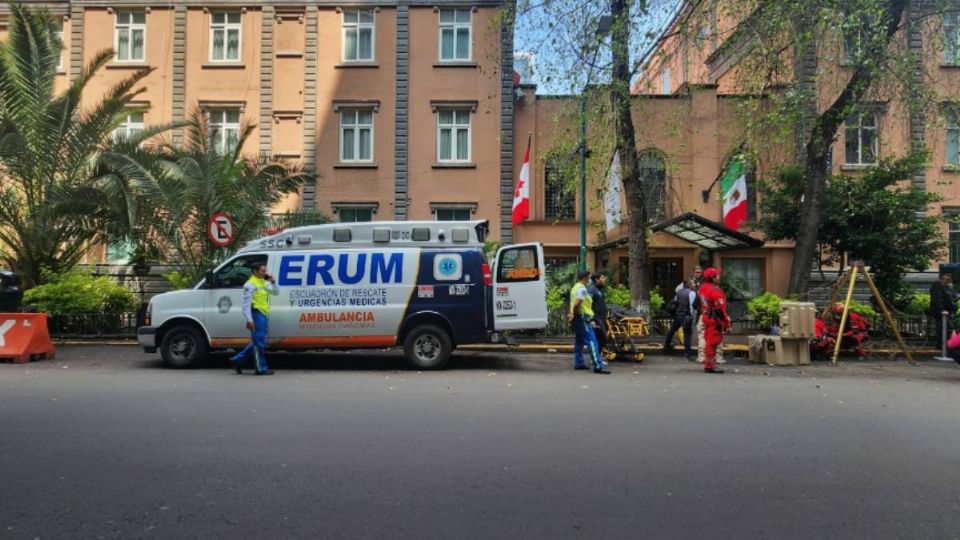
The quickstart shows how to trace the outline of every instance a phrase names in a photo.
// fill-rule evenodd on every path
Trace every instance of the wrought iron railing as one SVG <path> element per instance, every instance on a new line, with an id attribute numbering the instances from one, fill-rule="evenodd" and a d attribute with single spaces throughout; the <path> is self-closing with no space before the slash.
<path id="1" fill-rule="evenodd" d="M 48 328 L 52 339 L 58 340 L 67 339 L 115 338 L 120 339 L 135 338 L 138 325 L 138 312 L 103 313 L 98 312 L 96 313 L 81 313 L 52 315 L 48 316 Z"/>

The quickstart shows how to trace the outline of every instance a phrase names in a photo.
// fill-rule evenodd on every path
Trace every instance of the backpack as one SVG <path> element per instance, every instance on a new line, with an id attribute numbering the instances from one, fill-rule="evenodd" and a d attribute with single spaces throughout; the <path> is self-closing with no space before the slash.
<path id="1" fill-rule="evenodd" d="M 676 316 L 678 308 L 678 303 L 675 295 L 665 306 L 664 310 L 669 316 L 674 317 Z"/>

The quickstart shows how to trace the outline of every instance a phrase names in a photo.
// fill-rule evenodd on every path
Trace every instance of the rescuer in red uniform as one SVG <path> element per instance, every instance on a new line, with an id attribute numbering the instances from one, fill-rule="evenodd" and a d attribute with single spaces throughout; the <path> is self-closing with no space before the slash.
<path id="1" fill-rule="evenodd" d="M 704 369 L 705 373 L 724 373 L 723 369 L 717 367 L 715 362 L 717 350 L 723 339 L 723 334 L 731 327 L 731 322 L 727 312 L 726 298 L 719 286 L 719 270 L 711 267 L 706 269 L 703 273 L 703 283 L 698 291 L 701 301 L 701 310 L 704 329 L 705 352 Z"/>

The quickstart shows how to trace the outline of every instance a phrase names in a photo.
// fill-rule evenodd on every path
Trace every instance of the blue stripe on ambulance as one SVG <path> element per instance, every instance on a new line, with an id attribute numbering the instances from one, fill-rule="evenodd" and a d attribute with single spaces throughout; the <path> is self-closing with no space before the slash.
<path id="1" fill-rule="evenodd" d="M 449 249 L 439 250 L 430 250 L 424 249 L 421 253 L 420 266 L 416 282 L 417 286 L 411 297 L 404 320 L 420 312 L 436 312 L 449 321 L 454 333 L 452 337 L 455 343 L 468 343 L 485 341 L 487 336 L 486 313 L 484 302 L 486 296 L 482 270 L 482 254 L 477 250 L 454 251 Z M 446 279 L 441 275 L 435 275 L 439 265 L 441 274 L 444 270 L 443 260 L 437 262 L 436 258 L 451 255 L 458 256 L 463 261 L 459 279 Z"/>

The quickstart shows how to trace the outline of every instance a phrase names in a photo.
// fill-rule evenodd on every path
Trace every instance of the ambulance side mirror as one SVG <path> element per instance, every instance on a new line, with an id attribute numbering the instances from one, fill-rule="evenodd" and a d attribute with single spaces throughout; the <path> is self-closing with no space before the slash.
<path id="1" fill-rule="evenodd" d="M 206 288 L 216 288 L 216 276 L 212 270 L 208 270 L 205 274 L 205 282 Z"/>

